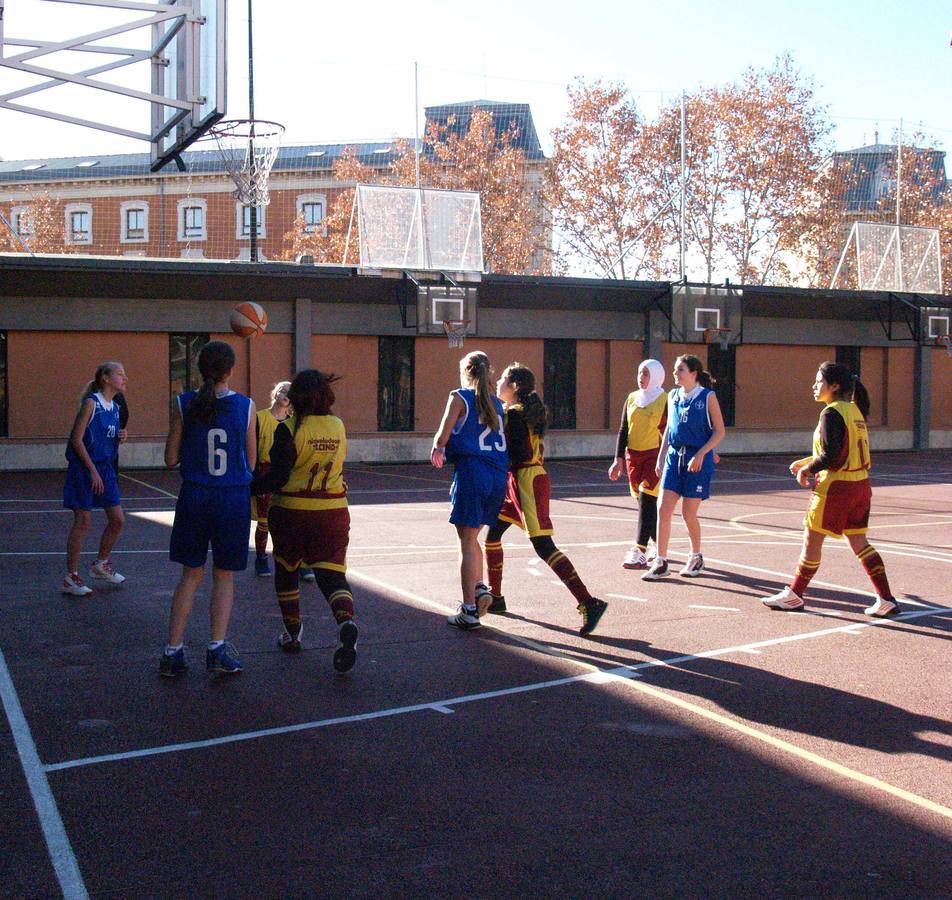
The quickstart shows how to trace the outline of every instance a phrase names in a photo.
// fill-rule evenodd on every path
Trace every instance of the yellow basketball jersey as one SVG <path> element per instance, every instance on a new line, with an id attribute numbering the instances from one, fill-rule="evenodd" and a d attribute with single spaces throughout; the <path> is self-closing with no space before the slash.
<path id="1" fill-rule="evenodd" d="M 270 463 L 270 451 L 274 441 L 274 434 L 280 422 L 274 416 L 268 408 L 257 412 L 257 431 L 258 435 L 257 456 L 258 463 Z"/>
<path id="2" fill-rule="evenodd" d="M 826 408 L 832 408 L 841 415 L 846 426 L 847 434 L 847 456 L 842 466 L 837 469 L 825 469 L 817 473 L 816 482 L 817 489 L 823 484 L 835 481 L 861 481 L 868 478 L 868 472 L 871 467 L 867 424 L 857 406 L 851 401 L 838 400 L 828 404 Z M 822 452 L 820 437 L 820 428 L 819 423 L 814 433 L 813 448 L 813 456 L 819 456 Z"/>
<path id="3" fill-rule="evenodd" d="M 665 412 L 669 396 L 664 392 L 646 407 L 638 407 L 635 402 L 635 391 L 627 397 L 626 408 L 626 416 L 628 424 L 628 433 L 627 448 L 636 451 L 654 450 L 660 447 L 661 441 L 661 434 L 658 427 Z"/>
<path id="4" fill-rule="evenodd" d="M 289 417 L 285 422 L 293 437 L 297 459 L 288 481 L 281 490 L 272 495 L 271 505 L 297 509 L 327 509 L 347 506 L 346 494 L 347 488 L 343 476 L 343 465 L 346 454 L 346 434 L 342 421 L 334 415 L 309 415 L 300 420 L 295 433 L 296 416 Z"/>

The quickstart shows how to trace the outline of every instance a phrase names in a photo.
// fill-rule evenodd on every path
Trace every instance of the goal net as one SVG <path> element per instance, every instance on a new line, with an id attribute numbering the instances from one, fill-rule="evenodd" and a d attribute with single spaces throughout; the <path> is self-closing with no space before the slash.
<path id="1" fill-rule="evenodd" d="M 482 272 L 483 265 L 479 193 L 473 192 L 436 190 L 425 188 L 358 185 L 356 199 L 360 262 L 362 267 L 468 272 Z"/>
<path id="2" fill-rule="evenodd" d="M 846 276 L 849 270 L 855 272 L 855 287 L 861 290 L 888 290 L 931 294 L 942 293 L 939 229 L 869 223 L 855 223 L 851 230 L 832 281 L 831 288 L 851 287 Z"/>

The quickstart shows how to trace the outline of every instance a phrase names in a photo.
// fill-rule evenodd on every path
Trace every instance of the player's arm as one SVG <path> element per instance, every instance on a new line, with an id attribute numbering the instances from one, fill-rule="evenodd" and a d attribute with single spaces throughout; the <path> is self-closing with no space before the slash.
<path id="1" fill-rule="evenodd" d="M 438 468 L 442 468 L 445 462 L 445 448 L 450 438 L 453 428 L 465 412 L 465 403 L 457 393 L 453 392 L 449 395 L 442 419 L 434 438 L 431 450 L 431 464 Z"/>
<path id="2" fill-rule="evenodd" d="M 167 467 L 172 468 L 179 464 L 183 429 L 183 415 L 180 398 L 176 398 L 173 402 L 173 408 L 170 415 L 170 426 L 165 445 L 164 460 Z"/>
<path id="3" fill-rule="evenodd" d="M 621 421 L 617 436 L 615 458 L 610 468 L 608 474 L 611 481 L 617 481 L 624 469 L 624 460 L 629 428 L 626 404 L 622 411 Z"/>
<path id="4" fill-rule="evenodd" d="M 256 466 L 257 460 L 258 437 L 257 436 L 257 417 L 254 401 L 249 399 L 249 419 L 246 431 L 246 452 L 247 462 L 249 470 L 253 472 Z"/>
<path id="5" fill-rule="evenodd" d="M 825 469 L 838 469 L 844 464 L 848 450 L 848 436 L 846 424 L 843 418 L 835 409 L 825 408 L 820 416 L 819 428 L 820 434 L 819 440 L 821 451 L 820 455 L 813 457 L 804 470 L 809 474 L 815 474 Z"/>
<path id="6" fill-rule="evenodd" d="M 89 396 L 83 402 L 74 421 L 69 438 L 69 443 L 76 455 L 89 472 L 91 477 L 93 494 L 101 494 L 104 489 L 101 477 L 86 448 L 83 439 L 94 412 L 96 402 Z"/>
<path id="7" fill-rule="evenodd" d="M 123 393 L 120 392 L 115 395 L 114 400 L 118 405 L 119 424 L 118 439 L 119 443 L 125 442 L 128 436 L 127 427 L 129 416 L 129 409 Z"/>
<path id="8" fill-rule="evenodd" d="M 297 460 L 297 452 L 290 429 L 283 421 L 276 429 L 270 455 L 270 466 L 267 473 L 254 478 L 251 485 L 251 494 L 258 495 L 273 493 L 283 487 L 289 480 Z"/>
<path id="9" fill-rule="evenodd" d="M 516 467 L 532 459 L 532 448 L 529 430 L 524 418 L 516 409 L 509 409 L 507 413 L 505 430 L 507 447 L 511 467 Z"/>
<path id="10" fill-rule="evenodd" d="M 688 463 L 688 470 L 692 472 L 700 471 L 706 453 L 712 450 L 722 441 L 726 434 L 722 411 L 715 393 L 712 391 L 707 394 L 707 409 L 712 429 L 712 434 L 708 441 L 700 448 Z"/>

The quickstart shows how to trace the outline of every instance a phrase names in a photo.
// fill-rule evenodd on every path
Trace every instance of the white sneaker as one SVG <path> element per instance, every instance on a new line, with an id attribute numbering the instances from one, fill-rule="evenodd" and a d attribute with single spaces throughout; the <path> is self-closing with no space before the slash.
<path id="1" fill-rule="evenodd" d="M 622 564 L 623 568 L 632 570 L 648 568 L 648 561 L 646 555 L 637 546 L 633 546 L 626 553 Z"/>
<path id="2" fill-rule="evenodd" d="M 683 577 L 695 577 L 699 576 L 704 568 L 704 560 L 701 553 L 692 554 L 679 573 Z"/>
<path id="3" fill-rule="evenodd" d="M 115 570 L 109 561 L 97 560 L 91 568 L 89 573 L 91 578 L 106 581 L 112 584 L 120 584 L 127 579 Z"/>
<path id="4" fill-rule="evenodd" d="M 894 598 L 886 599 L 879 597 L 873 605 L 864 609 L 864 613 L 868 616 L 877 617 L 886 617 L 894 615 L 900 612 L 900 607 Z"/>
<path id="5" fill-rule="evenodd" d="M 452 626 L 465 630 L 471 630 L 480 627 L 481 625 L 476 608 L 460 605 L 459 610 L 457 614 L 448 618 L 447 623 Z"/>
<path id="6" fill-rule="evenodd" d="M 669 574 L 669 570 L 667 560 L 656 556 L 650 568 L 642 576 L 642 580 L 649 581 L 659 580 Z"/>
<path id="7" fill-rule="evenodd" d="M 77 596 L 85 596 L 93 593 L 92 589 L 85 585 L 76 573 L 68 573 L 64 579 L 62 589 L 62 593 Z"/>
<path id="8" fill-rule="evenodd" d="M 804 602 L 803 598 L 793 592 L 789 586 L 786 586 L 778 593 L 762 599 L 762 603 L 766 606 L 773 609 L 788 611 L 792 611 L 800 609 L 804 607 Z"/>
<path id="9" fill-rule="evenodd" d="M 485 583 L 478 581 L 475 586 L 475 604 L 477 608 L 477 614 L 480 618 L 487 614 L 489 608 L 492 603 L 493 597 L 491 590 Z"/>

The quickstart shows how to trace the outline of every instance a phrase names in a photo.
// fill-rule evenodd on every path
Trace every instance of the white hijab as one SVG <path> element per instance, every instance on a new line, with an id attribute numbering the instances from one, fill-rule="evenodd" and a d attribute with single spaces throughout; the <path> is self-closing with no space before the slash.
<path id="1" fill-rule="evenodd" d="M 635 391 L 635 403 L 637 407 L 644 408 L 654 402 L 663 392 L 663 383 L 665 375 L 664 366 L 656 359 L 646 359 L 639 366 L 639 376 L 642 369 L 647 369 L 649 373 L 649 383 L 646 389 L 639 389 Z"/>

